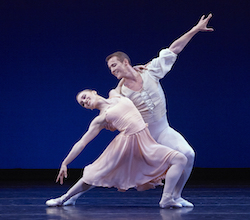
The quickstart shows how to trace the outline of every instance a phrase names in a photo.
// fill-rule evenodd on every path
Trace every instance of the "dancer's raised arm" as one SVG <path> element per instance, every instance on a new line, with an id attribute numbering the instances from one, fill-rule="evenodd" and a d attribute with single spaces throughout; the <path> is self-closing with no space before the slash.
<path id="1" fill-rule="evenodd" d="M 205 15 L 203 15 L 197 24 L 193 28 L 176 40 L 170 45 L 169 49 L 176 54 L 179 54 L 184 48 L 187 44 L 193 37 L 196 34 L 201 31 L 202 32 L 211 32 L 215 29 L 211 28 L 208 28 L 207 25 L 209 21 L 212 16 L 212 14 L 209 14 L 205 19 Z"/>

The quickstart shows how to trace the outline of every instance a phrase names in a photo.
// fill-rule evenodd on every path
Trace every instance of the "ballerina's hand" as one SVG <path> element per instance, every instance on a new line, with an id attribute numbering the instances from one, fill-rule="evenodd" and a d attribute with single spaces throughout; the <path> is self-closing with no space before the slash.
<path id="1" fill-rule="evenodd" d="M 67 178 L 67 166 L 65 165 L 61 165 L 61 167 L 58 175 L 56 181 L 57 183 L 60 179 L 60 183 L 62 186 L 63 182 L 63 179 L 66 178 Z"/>

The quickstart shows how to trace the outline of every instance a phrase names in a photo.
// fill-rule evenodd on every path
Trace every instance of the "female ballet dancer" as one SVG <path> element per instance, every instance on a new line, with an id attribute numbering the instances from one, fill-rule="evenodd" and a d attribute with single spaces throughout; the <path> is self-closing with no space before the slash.
<path id="1" fill-rule="evenodd" d="M 93 119 L 87 131 L 78 142 L 74 145 L 69 153 L 62 163 L 56 182 L 63 184 L 63 179 L 67 177 L 67 165 L 73 161 L 82 151 L 89 142 L 94 139 L 103 128 L 116 129 L 120 132 L 107 147 L 97 160 L 85 167 L 82 178 L 63 195 L 55 199 L 51 199 L 46 202 L 46 206 L 62 206 L 72 197 L 81 192 L 85 192 L 96 186 L 109 187 L 115 187 L 120 191 L 125 191 L 131 188 L 135 188 L 139 191 L 146 190 L 162 184 L 162 180 L 165 179 L 165 184 L 163 190 L 162 197 L 159 203 L 161 208 L 182 208 L 181 204 L 174 201 L 172 195 L 174 188 L 180 177 L 187 162 L 187 158 L 181 153 L 165 146 L 158 144 L 152 137 L 141 115 L 130 99 L 122 96 L 112 89 L 107 100 L 95 91 L 86 89 L 77 94 L 76 98 L 79 104 L 87 109 L 96 109 L 100 110 L 99 115 Z"/>

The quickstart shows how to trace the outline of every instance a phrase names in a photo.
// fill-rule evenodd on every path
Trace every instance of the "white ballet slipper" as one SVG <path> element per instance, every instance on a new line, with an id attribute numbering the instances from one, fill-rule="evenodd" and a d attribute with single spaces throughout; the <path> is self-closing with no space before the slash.
<path id="1" fill-rule="evenodd" d="M 171 194 L 164 193 L 162 196 L 161 201 L 160 199 L 159 206 L 162 208 L 179 208 L 184 207 L 179 203 L 178 203 L 175 201 L 173 199 Z"/>
<path id="2" fill-rule="evenodd" d="M 190 202 L 186 200 L 181 197 L 177 198 L 179 199 L 174 199 L 175 202 L 179 203 L 184 207 L 194 207 L 194 205 Z"/>
<path id="3" fill-rule="evenodd" d="M 65 194 L 60 197 L 55 199 L 51 199 L 47 201 L 46 200 L 46 205 L 51 207 L 62 206 L 65 201 L 66 203 L 67 199 L 65 199 L 69 196 L 66 194 Z"/>
<path id="4" fill-rule="evenodd" d="M 47 206 L 51 207 L 62 206 L 63 202 L 63 200 L 60 196 L 59 198 L 47 200 L 46 203 Z"/>

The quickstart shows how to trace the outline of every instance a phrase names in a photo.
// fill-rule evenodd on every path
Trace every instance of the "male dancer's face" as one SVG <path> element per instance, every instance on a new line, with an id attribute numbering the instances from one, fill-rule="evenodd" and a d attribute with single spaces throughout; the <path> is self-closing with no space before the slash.
<path id="1" fill-rule="evenodd" d="M 108 64 L 109 69 L 110 69 L 112 74 L 118 79 L 124 78 L 123 77 L 126 72 L 126 65 L 127 63 L 125 59 L 123 62 L 119 61 L 117 57 L 115 56 L 109 59 L 107 64 Z"/>

